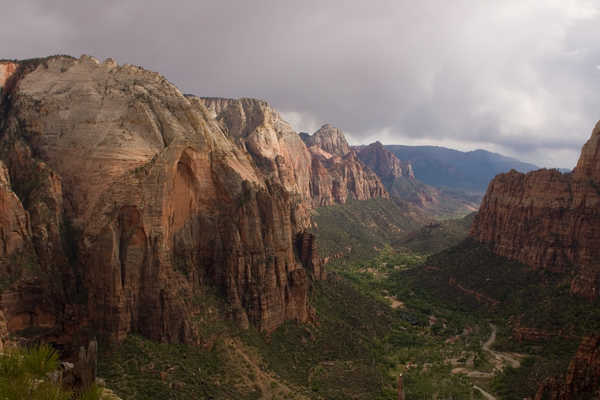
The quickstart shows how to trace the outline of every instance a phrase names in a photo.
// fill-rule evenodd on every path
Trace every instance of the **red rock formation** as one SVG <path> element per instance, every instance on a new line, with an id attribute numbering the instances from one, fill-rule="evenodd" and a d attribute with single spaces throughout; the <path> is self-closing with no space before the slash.
<path id="1" fill-rule="evenodd" d="M 396 179 L 402 177 L 411 179 L 415 178 L 412 166 L 409 162 L 404 162 L 400 160 L 392 153 L 384 149 L 381 143 L 377 141 L 367 146 L 361 147 L 358 153 L 359 159 L 376 173 L 384 183 L 388 182 L 392 182 Z"/>
<path id="2" fill-rule="evenodd" d="M 600 336 L 585 337 L 581 343 L 575 356 L 570 363 L 565 378 L 551 378 L 544 382 L 538 389 L 534 400 L 563 400 L 596 399 L 600 399 Z"/>
<path id="3" fill-rule="evenodd" d="M 0 90 L 4 87 L 7 81 L 13 74 L 16 70 L 18 65 L 14 62 L 0 62 Z"/>
<path id="4" fill-rule="evenodd" d="M 216 288 L 226 301 L 232 317 L 245 327 L 250 323 L 270 332 L 287 320 L 307 321 L 311 314 L 307 299 L 311 281 L 325 276 L 313 236 L 305 233 L 310 224 L 310 208 L 315 205 L 388 195 L 377 177 L 356 158 L 355 152 L 317 159 L 285 121 L 266 102 L 250 99 L 206 99 L 183 95 L 161 75 L 128 65 L 120 66 L 110 59 L 102 63 L 86 55 L 78 59 L 55 57 L 19 65 L 11 76 L 0 99 L 5 114 L 0 115 L 0 156 L 7 168 L 0 168 L 0 276 L 10 276 L 10 285 L 2 292 L 0 325 L 13 334 L 29 328 L 44 328 L 45 338 L 66 345 L 86 344 L 93 334 L 121 341 L 132 331 L 156 340 L 193 342 L 202 341 L 194 317 L 205 290 Z M 326 143 L 343 148 L 343 136 Z"/>
<path id="5" fill-rule="evenodd" d="M 326 123 L 314 135 L 301 134 L 301 138 L 305 142 L 312 157 L 311 180 L 310 191 L 314 206 L 323 206 L 338 203 L 344 203 L 349 199 L 365 200 L 373 198 L 389 198 L 388 193 L 377 175 L 360 161 L 355 151 L 350 148 L 341 130 Z"/>
<path id="6" fill-rule="evenodd" d="M 351 151 L 342 157 L 331 155 L 313 145 L 309 149 L 312 154 L 312 167 L 311 194 L 314 206 L 321 206 L 339 203 L 345 203 L 348 199 L 365 200 L 376 198 L 389 198 L 387 191 L 375 173 L 366 167 L 358 158 L 355 152 Z"/>
<path id="7" fill-rule="evenodd" d="M 26 243 L 30 240 L 31 232 L 28 213 L 24 209 L 17 195 L 13 192 L 8 171 L 3 162 L 0 160 L 0 260 L 8 261 L 9 257 L 15 254 L 24 247 Z"/>
<path id="8" fill-rule="evenodd" d="M 477 241 L 490 243 L 494 252 L 505 257 L 518 260 L 535 268 L 542 268 L 559 272 L 572 272 L 571 293 L 591 299 L 597 298 L 600 284 L 600 192 L 598 185 L 600 181 L 600 154 L 598 150 L 600 139 L 600 123 L 594 130 L 591 138 L 584 147 L 576 169 L 572 174 L 562 174 L 556 170 L 540 170 L 524 174 L 513 171 L 497 176 L 490 184 L 474 223 L 471 234 Z"/>
<path id="9" fill-rule="evenodd" d="M 311 271 L 313 279 L 320 280 L 326 279 L 326 272 L 324 266 L 325 262 L 322 261 L 318 253 L 316 237 L 314 235 L 307 232 L 303 232 L 297 236 L 297 242 L 298 250 L 302 263 Z"/>
<path id="10" fill-rule="evenodd" d="M 10 97 L 3 96 L 1 102 L 11 102 L 8 113 L 0 117 L 0 156 L 8 168 L 0 168 L 0 272 L 3 276 L 17 272 L 15 281 L 3 291 L 1 307 L 8 331 L 14 333 L 31 327 L 47 329 L 50 339 L 66 344 L 78 334 L 86 344 L 85 331 L 118 340 L 135 331 L 157 340 L 192 342 L 200 339 L 193 318 L 198 301 L 205 289 L 216 286 L 229 304 L 232 316 L 243 326 L 251 323 L 268 332 L 290 319 L 306 321 L 310 315 L 308 303 L 309 273 L 316 279 L 323 275 L 313 241 L 297 248 L 297 238 L 309 225 L 311 156 L 302 141 L 264 102 L 248 99 L 227 102 L 228 113 L 216 116 L 208 101 L 185 97 L 160 75 L 132 66 L 119 66 L 110 59 L 103 63 L 85 56 L 78 60 L 56 56 L 16 71 L 11 80 Z"/>

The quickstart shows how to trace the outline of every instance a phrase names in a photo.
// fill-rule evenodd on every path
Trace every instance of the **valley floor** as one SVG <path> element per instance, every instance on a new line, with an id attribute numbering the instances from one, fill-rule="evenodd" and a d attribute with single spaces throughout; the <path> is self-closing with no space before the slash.
<path id="1" fill-rule="evenodd" d="M 579 341 L 557 337 L 541 341 L 514 341 L 515 314 L 521 324 L 548 330 L 557 324 L 586 332 L 594 329 L 594 318 L 582 319 L 578 315 L 595 315 L 596 306 L 569 300 L 549 287 L 539 288 L 540 278 L 521 265 L 492 255 L 486 249 L 467 241 L 433 256 L 384 244 L 370 254 L 361 251 L 359 259 L 350 256 L 335 258 L 328 264 L 328 280 L 314 282 L 310 302 L 316 314 L 310 324 L 286 323 L 269 336 L 251 329 L 243 331 L 217 316 L 227 314 L 227 306 L 216 295 L 204 294 L 206 312 L 198 321 L 205 342 L 200 346 L 158 344 L 139 337 L 131 337 L 119 348 L 105 350 L 100 361 L 100 374 L 123 400 L 156 398 L 173 399 L 344 399 L 385 400 L 397 399 L 397 376 L 402 373 L 406 398 L 412 400 L 449 399 L 493 399 L 520 400 L 534 395 L 538 384 L 547 377 L 558 376 L 565 371 Z M 475 266 L 465 270 L 465 262 Z M 554 309 L 550 317 L 545 308 Z"/>

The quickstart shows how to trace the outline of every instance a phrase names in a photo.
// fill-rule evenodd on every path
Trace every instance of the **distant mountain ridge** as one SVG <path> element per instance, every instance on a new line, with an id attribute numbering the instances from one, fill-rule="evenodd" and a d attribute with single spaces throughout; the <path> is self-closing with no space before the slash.
<path id="1" fill-rule="evenodd" d="M 435 146 L 384 145 L 385 149 L 393 153 L 401 160 L 411 163 L 414 169 L 416 178 L 425 183 L 432 186 L 449 188 L 484 193 L 489 182 L 498 174 L 514 169 L 520 172 L 527 172 L 539 169 L 535 165 L 485 150 L 476 150 L 467 152 Z"/>
<path id="2" fill-rule="evenodd" d="M 391 152 L 385 149 L 379 141 L 369 145 L 355 148 L 357 150 L 359 159 L 375 172 L 379 177 L 392 198 L 398 201 L 405 201 L 417 207 L 432 217 L 442 218 L 463 216 L 478 209 L 480 197 L 473 199 L 458 191 L 452 192 L 425 184 L 416 178 L 414 169 L 410 161 L 401 160 Z"/>

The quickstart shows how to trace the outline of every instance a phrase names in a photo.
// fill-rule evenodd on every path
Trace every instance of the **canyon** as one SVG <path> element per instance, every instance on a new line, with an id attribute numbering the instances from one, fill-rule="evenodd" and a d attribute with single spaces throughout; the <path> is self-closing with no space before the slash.
<path id="1" fill-rule="evenodd" d="M 135 66 L 89 57 L 56 56 L 40 59 L 0 62 L 0 349 L 18 339 L 50 342 L 68 357 L 97 338 L 108 345 L 139 343 L 183 344 L 200 352 L 218 347 L 218 336 L 226 331 L 225 354 L 248 361 L 264 380 L 259 391 L 268 392 L 279 382 L 317 390 L 321 378 L 324 390 L 345 390 L 336 373 L 379 391 L 389 372 L 410 371 L 414 352 L 401 353 L 405 347 L 425 345 L 415 338 L 430 337 L 440 351 L 451 351 L 457 331 L 475 332 L 459 323 L 479 324 L 472 315 L 452 321 L 456 299 L 470 299 L 474 313 L 489 309 L 500 314 L 512 296 L 502 292 L 517 275 L 504 274 L 499 256 L 528 265 L 526 271 L 545 271 L 568 278 L 568 297 L 592 304 L 598 300 L 600 241 L 600 123 L 595 127 L 574 171 L 543 170 L 521 173 L 514 170 L 498 175 L 490 184 L 478 214 L 452 222 L 435 220 L 476 211 L 479 198 L 421 182 L 416 164 L 425 160 L 401 158 L 380 143 L 352 147 L 341 130 L 327 123 L 312 134 L 298 133 L 266 101 L 250 98 L 231 99 L 184 94 L 160 74 Z M 564 375 L 547 378 L 538 389 L 538 398 L 572 399 L 585 390 L 598 390 L 598 338 L 589 332 L 574 334 L 568 325 L 564 334 L 529 326 L 525 311 L 504 321 L 517 341 L 581 340 L 580 346 Z M 472 389 L 462 381 L 446 381 L 447 390 Z M 396 309 L 376 300 L 382 294 L 404 305 Z M 421 290 L 441 290 L 440 298 L 417 298 Z M 514 263 L 525 288 L 537 288 Z M 405 383 L 407 391 L 415 390 L 416 371 Z M 267 355 L 276 361 L 266 367 L 259 358 Z M 172 371 L 166 367 L 158 372 L 161 380 Z M 429 308 L 441 310 L 439 324 Z M 228 387 L 217 374 L 215 387 Z M 357 329 L 361 335 L 339 335 Z M 469 239 L 463 241 L 473 220 Z M 398 357 L 386 359 L 388 350 Z"/>
<path id="2" fill-rule="evenodd" d="M 590 138 L 583 147 L 577 166 L 572 173 L 562 173 L 557 170 L 542 169 L 524 174 L 514 171 L 498 175 L 490 184 L 472 228 L 471 236 L 482 243 L 488 243 L 495 253 L 537 268 L 572 274 L 570 293 L 592 300 L 598 298 L 600 283 L 600 265 L 598 261 L 600 254 L 600 193 L 598 189 L 600 182 L 600 123 L 595 126 Z"/>

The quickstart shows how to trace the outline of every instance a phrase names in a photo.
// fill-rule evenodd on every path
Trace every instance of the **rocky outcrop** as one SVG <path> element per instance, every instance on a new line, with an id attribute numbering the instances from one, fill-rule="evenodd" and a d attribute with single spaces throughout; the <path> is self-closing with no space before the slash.
<path id="1" fill-rule="evenodd" d="M 600 194 L 598 183 L 600 179 L 600 156 L 598 149 L 600 138 L 600 125 L 596 125 L 591 138 L 584 147 L 576 169 L 572 174 L 563 174 L 556 170 L 540 170 L 524 174 L 514 171 L 499 175 L 491 182 L 473 226 L 471 236 L 481 242 L 490 243 L 494 252 L 500 255 L 517 260 L 536 268 L 542 268 L 557 272 L 568 272 L 574 276 L 571 282 L 571 293 L 591 299 L 597 298 L 600 285 Z"/>
<path id="2" fill-rule="evenodd" d="M 43 326 L 53 342 L 77 346 L 88 342 L 90 333 L 121 341 L 132 331 L 156 340 L 194 342 L 203 340 L 193 319 L 204 292 L 216 288 L 226 301 L 231 316 L 243 326 L 251 324 L 270 332 L 287 320 L 307 321 L 311 313 L 307 298 L 310 281 L 324 276 L 313 237 L 303 232 L 309 227 L 311 205 L 387 195 L 377 177 L 360 163 L 354 153 L 316 160 L 297 135 L 266 102 L 250 99 L 210 99 L 185 96 L 162 76 L 138 67 L 83 56 L 79 59 L 53 57 L 18 66 L 1 98 L 5 114 L 0 117 L 0 156 L 7 168 L 0 168 L 1 273 L 20 272 L 2 294 L 2 309 L 10 332 L 14 333 Z"/>
<path id="3" fill-rule="evenodd" d="M 2 89 L 6 84 L 7 80 L 13 75 L 17 68 L 17 64 L 15 62 L 5 61 L 0 61 L 0 94 Z"/>
<path id="4" fill-rule="evenodd" d="M 375 173 L 366 167 L 358 158 L 355 152 L 351 151 L 342 157 L 331 155 L 314 146 L 309 148 L 312 154 L 312 168 L 311 191 L 314 206 L 320 206 L 331 205 L 337 203 L 345 203 L 348 199 L 365 200 L 376 198 L 389 198 L 387 191 Z"/>
<path id="5" fill-rule="evenodd" d="M 359 148 L 358 153 L 359 159 L 376 173 L 385 184 L 392 184 L 394 180 L 402 177 L 410 179 L 414 179 L 415 177 L 412 165 L 408 162 L 404 162 L 400 160 L 392 153 L 384 149 L 383 145 L 378 141 L 366 146 Z"/>
<path id="6" fill-rule="evenodd" d="M 365 200 L 376 198 L 389 198 L 389 195 L 381 181 L 373 171 L 361 162 L 355 151 L 350 148 L 341 130 L 329 125 L 325 125 L 312 135 L 301 134 L 302 139 L 307 145 L 312 158 L 310 188 L 312 202 L 314 207 L 330 205 L 337 203 L 345 203 L 348 199 Z"/>
<path id="7" fill-rule="evenodd" d="M 301 133 L 301 137 L 308 147 L 315 146 L 332 155 L 336 155 L 342 157 L 349 153 L 351 150 L 349 145 L 342 131 L 339 129 L 329 124 L 325 124 L 311 136 L 305 133 Z"/>
<path id="8" fill-rule="evenodd" d="M 298 235 L 297 240 L 298 253 L 303 264 L 311 271 L 313 279 L 320 280 L 326 279 L 326 272 L 324 266 L 326 264 L 319 256 L 317 245 L 317 241 L 315 235 L 307 232 L 303 232 Z"/>
<path id="9" fill-rule="evenodd" d="M 565 378 L 559 378 L 557 377 L 546 380 L 538 389 L 534 400 L 557 400 L 596 399 L 600 399 L 600 336 L 591 336 L 583 339 L 579 347 L 575 356 L 570 362 Z"/>
<path id="10" fill-rule="evenodd" d="M 582 148 L 581 154 L 575 169 L 573 171 L 574 176 L 579 179 L 588 180 L 600 185 L 600 120 L 594 127 L 591 137 Z"/>
<path id="11" fill-rule="evenodd" d="M 31 231 L 29 223 L 29 215 L 24 209 L 22 203 L 12 189 L 8 170 L 2 161 L 0 161 L 0 260 L 7 262 L 9 258 L 21 250 L 31 238 Z"/>

